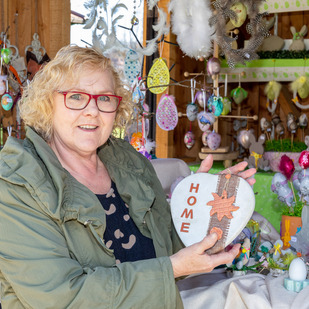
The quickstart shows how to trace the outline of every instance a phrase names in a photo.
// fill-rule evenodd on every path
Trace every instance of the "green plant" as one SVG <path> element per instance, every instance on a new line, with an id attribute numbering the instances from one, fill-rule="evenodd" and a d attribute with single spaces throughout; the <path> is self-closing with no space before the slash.
<path id="1" fill-rule="evenodd" d="M 307 147 L 305 143 L 304 142 L 294 141 L 292 144 L 291 139 L 283 139 L 281 140 L 268 140 L 265 142 L 264 151 L 267 151 L 272 152 L 270 151 L 277 152 L 300 152 L 306 149 Z"/>
<path id="2" fill-rule="evenodd" d="M 301 217 L 303 206 L 306 204 L 298 199 L 293 207 L 290 207 L 286 205 L 284 206 L 282 211 L 282 215 L 291 216 Z"/>

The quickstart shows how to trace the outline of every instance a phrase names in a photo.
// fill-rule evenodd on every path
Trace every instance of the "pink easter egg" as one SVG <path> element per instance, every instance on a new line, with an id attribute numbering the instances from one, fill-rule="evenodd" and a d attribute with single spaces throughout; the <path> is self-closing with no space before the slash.
<path id="1" fill-rule="evenodd" d="M 302 167 L 300 168 L 307 169 L 309 166 L 309 151 L 305 150 L 301 152 L 299 159 L 299 165 Z"/>
<path id="2" fill-rule="evenodd" d="M 184 142 L 187 148 L 190 149 L 191 149 L 195 142 L 195 136 L 193 132 L 192 131 L 188 131 L 185 135 L 184 138 Z"/>
<path id="3" fill-rule="evenodd" d="M 220 145 L 221 141 L 221 137 L 218 133 L 214 132 L 211 132 L 207 137 L 207 143 L 210 149 L 212 150 L 216 150 Z"/>

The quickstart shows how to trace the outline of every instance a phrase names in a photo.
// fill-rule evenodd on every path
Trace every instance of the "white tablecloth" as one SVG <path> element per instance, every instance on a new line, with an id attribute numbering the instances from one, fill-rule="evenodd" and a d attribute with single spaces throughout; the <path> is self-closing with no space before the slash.
<path id="1" fill-rule="evenodd" d="M 221 269 L 217 269 L 211 273 L 192 276 L 180 281 L 177 283 L 184 305 L 185 309 L 309 309 L 309 286 L 298 293 L 289 291 L 284 288 L 283 282 L 286 274 L 276 278 L 269 275 L 265 276 L 260 274 L 254 273 L 244 275 L 239 277 L 227 278 L 226 273 Z"/>

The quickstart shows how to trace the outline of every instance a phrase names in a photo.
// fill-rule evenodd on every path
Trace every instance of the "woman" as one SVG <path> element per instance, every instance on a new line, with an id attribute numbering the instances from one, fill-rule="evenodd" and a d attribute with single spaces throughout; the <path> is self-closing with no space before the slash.
<path id="1" fill-rule="evenodd" d="M 182 249 L 182 244 L 174 230 L 164 192 L 149 161 L 123 140 L 111 137 L 113 130 L 124 125 L 131 115 L 131 110 L 128 93 L 124 89 L 118 76 L 111 66 L 110 61 L 94 50 L 73 46 L 69 46 L 60 50 L 55 59 L 50 62 L 38 73 L 23 94 L 20 106 L 21 115 L 27 128 L 25 140 L 9 139 L 1 152 L 0 184 L 1 188 L 0 209 L 0 260 L 1 300 L 3 308 L 181 308 L 182 304 L 175 283 L 175 278 L 194 273 L 211 271 L 215 266 L 232 261 L 240 248 L 237 244 L 231 251 L 209 256 L 203 252 L 217 241 L 217 234 L 212 234 L 193 246 Z M 211 158 L 203 162 L 201 171 L 208 171 L 212 163 Z M 248 170 L 241 175 L 246 179 L 254 174 L 254 170 Z M 234 168 L 236 173 L 244 168 L 245 164 Z"/>

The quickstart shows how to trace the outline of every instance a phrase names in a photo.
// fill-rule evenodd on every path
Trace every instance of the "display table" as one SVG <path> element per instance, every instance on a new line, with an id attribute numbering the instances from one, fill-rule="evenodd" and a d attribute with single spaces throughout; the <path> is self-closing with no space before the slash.
<path id="1" fill-rule="evenodd" d="M 308 309 L 308 298 L 309 286 L 298 293 L 286 290 L 283 284 L 285 278 L 287 274 L 277 277 L 273 277 L 269 274 L 266 276 L 256 273 L 252 273 L 237 277 L 228 278 L 223 269 L 215 269 L 213 272 L 189 277 L 177 283 L 183 302 L 185 309 L 205 309 L 231 308 L 264 309 L 270 309 L 274 308 L 287 309 L 293 308 L 302 309 Z"/>
<path id="2" fill-rule="evenodd" d="M 281 212 L 283 204 L 278 199 L 277 195 L 271 191 L 271 184 L 274 173 L 272 172 L 257 172 L 255 175 L 256 182 L 253 187 L 256 197 L 255 211 L 261 214 L 268 219 L 270 223 L 274 226 L 277 231 L 280 232 Z M 215 174 L 221 172 L 224 168 L 222 162 L 214 162 L 213 166 L 209 173 Z M 200 165 L 200 163 L 192 163 L 188 165 L 190 166 L 191 171 L 196 172 Z"/>

